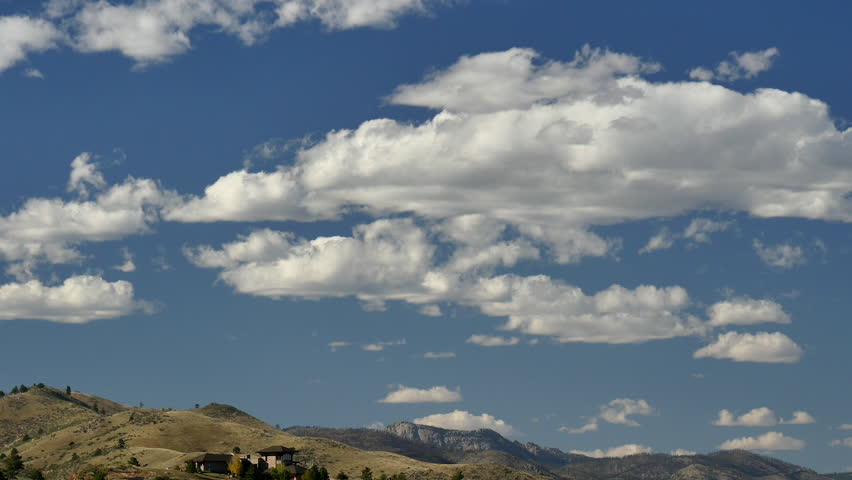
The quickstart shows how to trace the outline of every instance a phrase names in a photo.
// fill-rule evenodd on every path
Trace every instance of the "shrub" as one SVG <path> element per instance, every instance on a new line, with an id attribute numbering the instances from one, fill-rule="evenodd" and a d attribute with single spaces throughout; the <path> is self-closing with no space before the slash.
<path id="1" fill-rule="evenodd" d="M 26 472 L 27 479 L 28 478 L 31 480 L 45 480 L 42 470 L 38 469 L 31 469 Z"/>
<path id="2" fill-rule="evenodd" d="M 128 464 L 132 466 L 139 466 L 140 464 L 138 460 L 135 456 L 133 456 L 128 460 Z"/>
<path id="3" fill-rule="evenodd" d="M 292 474 L 286 466 L 283 465 L 279 465 L 269 470 L 269 475 L 275 480 L 289 480 L 292 478 Z"/>
<path id="4" fill-rule="evenodd" d="M 99 468 L 95 467 L 93 467 L 91 473 L 91 480 L 106 480 L 107 474 L 107 472 Z"/>

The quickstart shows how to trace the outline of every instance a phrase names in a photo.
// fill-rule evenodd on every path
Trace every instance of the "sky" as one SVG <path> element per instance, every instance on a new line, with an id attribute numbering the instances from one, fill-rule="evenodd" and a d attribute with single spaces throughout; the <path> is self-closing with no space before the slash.
<path id="1" fill-rule="evenodd" d="M 852 213 L 852 65 L 848 60 L 850 3 L 612 2 L 489 0 L 54 0 L 47 2 L 0 0 L 0 390 L 40 381 L 151 408 L 187 408 L 211 402 L 230 403 L 272 424 L 360 427 L 411 421 L 448 428 L 491 428 L 511 438 L 602 457 L 654 451 L 683 454 L 741 447 L 825 472 L 852 469 L 849 266 Z"/>

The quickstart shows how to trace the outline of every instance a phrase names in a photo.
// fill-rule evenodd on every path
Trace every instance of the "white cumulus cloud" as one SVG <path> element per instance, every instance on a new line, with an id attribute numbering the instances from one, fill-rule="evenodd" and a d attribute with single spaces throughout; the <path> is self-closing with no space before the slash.
<path id="1" fill-rule="evenodd" d="M 420 418 L 413 419 L 413 423 L 448 429 L 463 430 L 491 429 L 503 435 L 510 436 L 518 434 L 517 430 L 503 420 L 496 418 L 490 414 L 484 413 L 480 415 L 476 415 L 466 411 L 458 410 L 442 414 L 435 414 Z"/>
<path id="2" fill-rule="evenodd" d="M 792 417 L 788 420 L 781 420 L 780 423 L 783 424 L 796 425 L 800 425 L 811 424 L 816 423 L 816 419 L 806 411 L 794 411 Z"/>
<path id="3" fill-rule="evenodd" d="M 463 400 L 460 388 L 453 390 L 448 389 L 446 386 L 436 386 L 424 389 L 399 385 L 396 390 L 387 394 L 388 395 L 379 401 L 381 403 L 450 403 L 459 402 Z"/>
<path id="4" fill-rule="evenodd" d="M 580 434 L 597 431 L 599 428 L 599 421 L 615 424 L 625 425 L 633 427 L 638 427 L 641 425 L 631 416 L 648 416 L 654 414 L 654 410 L 646 400 L 641 399 L 621 398 L 617 398 L 599 407 L 599 415 L 590 419 L 587 423 L 580 427 L 575 428 L 567 427 L 561 427 L 557 430 L 567 433 L 574 434 Z"/>
<path id="5" fill-rule="evenodd" d="M 465 341 L 469 343 L 486 347 L 497 347 L 517 345 L 520 341 L 517 337 L 508 337 L 494 336 L 478 334 L 474 334 Z"/>
<path id="6" fill-rule="evenodd" d="M 413 13 L 427 13 L 433 1 L 429 0 L 136 0 L 124 3 L 89 0 L 76 1 L 51 0 L 45 9 L 48 16 L 67 28 L 67 40 L 76 50 L 86 53 L 116 51 L 136 61 L 138 66 L 162 62 L 191 49 L 193 32 L 205 28 L 237 37 L 246 45 L 253 45 L 277 28 L 288 27 L 298 22 L 317 20 L 329 29 L 339 30 L 363 27 L 392 28 L 399 17 Z M 31 50 L 49 48 L 37 43 L 28 46 Z M 51 27 L 50 23 L 39 20 Z"/>
<path id="7" fill-rule="evenodd" d="M 739 298 L 716 303 L 708 308 L 709 324 L 714 327 L 730 325 L 750 325 L 766 323 L 774 323 L 789 324 L 791 321 L 789 316 L 778 303 L 770 300 L 758 300 L 747 298 Z"/>
<path id="8" fill-rule="evenodd" d="M 718 448 L 724 450 L 732 450 L 736 449 L 769 451 L 786 450 L 800 450 L 806 446 L 804 441 L 786 436 L 781 433 L 772 431 L 756 437 L 748 436 L 734 439 L 723 442 Z"/>
<path id="9" fill-rule="evenodd" d="M 348 29 L 362 27 L 390 28 L 395 27 L 397 19 L 404 15 L 412 13 L 424 13 L 428 11 L 428 6 L 436 2 L 432 0 L 277 0 L 278 16 L 278 25 L 287 25 L 300 21 L 312 19 L 317 19 L 325 26 L 332 29 Z"/>
<path id="10" fill-rule="evenodd" d="M 697 454 L 697 452 L 689 450 L 683 449 L 677 448 L 679 449 L 672 450 L 669 455 L 676 456 L 692 456 Z"/>
<path id="11" fill-rule="evenodd" d="M 646 416 L 654 414 L 654 410 L 647 401 L 641 399 L 619 398 L 609 402 L 605 405 L 601 406 L 599 418 L 609 423 L 616 424 L 620 424 L 634 427 L 638 427 L 640 424 L 630 417 L 636 415 Z"/>
<path id="12" fill-rule="evenodd" d="M 21 16 L 0 16 L 0 73 L 27 58 L 28 53 L 44 51 L 55 48 L 62 37 L 61 32 L 51 23 L 43 19 Z"/>
<path id="13" fill-rule="evenodd" d="M 456 354 L 453 352 L 427 352 L 423 354 L 423 358 L 430 359 L 444 359 L 455 358 Z"/>
<path id="14" fill-rule="evenodd" d="M 599 430 L 599 425 L 596 417 L 591 420 L 582 426 L 576 428 L 566 427 L 564 426 L 559 428 L 558 430 L 565 433 L 574 434 L 580 434 L 597 431 Z"/>
<path id="15" fill-rule="evenodd" d="M 725 231 L 731 226 L 732 222 L 724 221 L 720 221 L 704 218 L 694 218 L 685 229 L 683 233 L 683 237 L 697 242 L 705 243 L 710 241 L 709 234 Z"/>
<path id="16" fill-rule="evenodd" d="M 707 358 L 728 359 L 738 362 L 783 363 L 797 363 L 803 354 L 801 347 L 788 337 L 780 332 L 771 333 L 761 332 L 755 334 L 730 332 L 719 335 L 715 342 L 698 350 L 693 354 L 693 358 Z"/>
<path id="17" fill-rule="evenodd" d="M 764 245 L 760 240 L 754 239 L 753 246 L 755 251 L 763 262 L 770 266 L 784 269 L 788 269 L 800 265 L 805 264 L 807 260 L 801 247 L 790 244 Z"/>
<path id="18" fill-rule="evenodd" d="M 689 74 L 690 78 L 705 81 L 717 80 L 722 81 L 735 81 L 743 78 L 748 79 L 752 78 L 765 71 L 769 70 L 780 53 L 777 48 L 773 47 L 764 50 L 740 53 L 736 52 L 730 52 L 731 60 L 725 60 L 721 62 L 712 70 L 705 67 L 697 67 L 691 70 Z"/>
<path id="19" fill-rule="evenodd" d="M 133 285 L 123 280 L 109 282 L 99 277 L 86 275 L 68 277 L 61 284 L 54 286 L 46 285 L 36 279 L 21 283 L 9 283 L 0 285 L 0 320 L 31 319 L 77 324 L 128 315 L 143 305 L 135 300 Z"/>
<path id="20" fill-rule="evenodd" d="M 614 457 L 619 458 L 632 455 L 652 453 L 653 451 L 651 447 L 637 444 L 628 444 L 615 447 L 605 450 L 597 449 L 589 451 L 577 450 L 571 450 L 571 453 L 583 455 L 595 458 L 605 458 Z"/>
<path id="21" fill-rule="evenodd" d="M 646 245 L 639 250 L 640 254 L 652 252 L 653 251 L 671 248 L 674 244 L 675 238 L 668 228 L 662 228 L 659 232 L 651 237 L 646 244 Z"/>
<path id="22" fill-rule="evenodd" d="M 442 110 L 431 119 L 415 124 L 383 118 L 366 121 L 356 128 L 331 131 L 317 143 L 297 151 L 296 162 L 273 172 L 232 172 L 216 180 L 201 196 L 190 196 L 166 213 L 167 218 L 186 222 L 224 220 L 304 220 L 334 218 L 354 208 L 375 216 L 404 212 L 435 220 L 477 214 L 496 224 L 514 227 L 526 240 L 545 244 L 551 256 L 569 262 L 573 247 L 581 257 L 611 252 L 616 245 L 599 238 L 581 236 L 591 227 L 647 218 L 670 217 L 706 208 L 748 213 L 758 217 L 792 217 L 852 221 L 852 201 L 845 194 L 852 189 L 852 173 L 838 166 L 852 151 L 845 132 L 837 129 L 826 104 L 799 93 L 764 88 L 744 94 L 718 85 L 696 82 L 652 82 L 643 77 L 653 66 L 631 55 L 585 49 L 571 62 L 537 60 L 537 52 L 521 48 L 466 57 L 416 84 L 402 86 L 389 98 L 393 102 Z M 698 242 L 725 227 L 720 223 L 703 222 L 686 230 Z"/>
<path id="23" fill-rule="evenodd" d="M 407 345 L 406 339 L 402 339 L 389 341 L 382 341 L 370 344 L 361 345 L 362 350 L 376 352 L 380 351 L 384 351 L 387 347 L 392 346 Z"/>
<path id="24" fill-rule="evenodd" d="M 718 415 L 718 419 L 712 425 L 721 426 L 739 426 L 762 427 L 773 426 L 777 425 L 779 421 L 774 411 L 766 407 L 760 407 L 752 410 L 742 415 L 738 416 L 726 409 L 721 410 Z"/>
<path id="25" fill-rule="evenodd" d="M 336 349 L 347 347 L 353 345 L 349 342 L 344 341 L 336 340 L 338 341 L 333 341 L 328 343 L 329 348 L 332 352 L 336 352 L 338 350 Z"/>
<path id="26" fill-rule="evenodd" d="M 710 234 L 727 230 L 734 223 L 730 221 L 719 221 L 701 217 L 692 219 L 682 233 L 672 233 L 668 228 L 664 227 L 656 234 L 652 236 L 644 247 L 639 250 L 640 254 L 671 248 L 677 240 L 682 239 L 690 240 L 697 243 L 706 243 L 710 242 Z"/>
<path id="27" fill-rule="evenodd" d="M 351 237 L 321 237 L 311 240 L 302 240 L 287 232 L 259 230 L 217 249 L 206 246 L 185 249 L 186 256 L 198 266 L 221 269 L 220 278 L 239 292 L 260 296 L 314 298 L 353 296 L 374 307 L 392 299 L 423 305 L 449 301 L 475 307 L 486 315 L 507 318 L 503 329 L 527 334 L 549 336 L 560 342 L 635 343 L 697 334 L 704 328 L 700 320 L 682 312 L 689 304 L 689 296 L 682 287 L 639 286 L 632 290 L 616 285 L 589 296 L 580 289 L 543 275 L 524 277 L 510 274 L 494 276 L 464 275 L 440 263 L 435 256 L 436 246 L 426 231 L 409 219 L 393 219 L 356 226 Z M 474 335 L 469 342 L 487 346 L 519 343 L 518 337 L 502 340 Z"/>
<path id="28" fill-rule="evenodd" d="M 116 270 L 121 271 L 127 273 L 132 272 L 136 270 L 136 266 L 134 262 L 134 256 L 127 247 L 123 247 L 121 251 L 122 251 L 122 255 L 123 261 L 122 263 L 113 267 Z"/>
<path id="29" fill-rule="evenodd" d="M 850 437 L 840 440 L 834 440 L 830 442 L 830 446 L 834 447 L 841 446 L 852 448 L 852 437 Z"/>

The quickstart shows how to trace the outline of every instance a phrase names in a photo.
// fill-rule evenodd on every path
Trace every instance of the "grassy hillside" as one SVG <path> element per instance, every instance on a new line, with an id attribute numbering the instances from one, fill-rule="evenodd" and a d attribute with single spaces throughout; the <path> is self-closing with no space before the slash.
<path id="1" fill-rule="evenodd" d="M 95 407 L 108 413 L 115 413 L 125 410 L 127 407 L 94 396 L 73 392 L 69 396 L 63 391 L 48 387 L 33 387 L 26 393 L 8 395 L 0 399 L 0 449 L 30 438 L 34 438 L 98 418 L 100 414 L 95 411 Z"/>
<path id="2" fill-rule="evenodd" d="M 280 444 L 300 449 L 297 460 L 308 465 L 315 463 L 325 466 L 332 474 L 342 470 L 354 479 L 363 467 L 370 467 L 376 474 L 405 472 L 411 479 L 447 479 L 457 470 L 462 470 L 469 479 L 537 480 L 535 476 L 492 464 L 470 465 L 445 465 L 423 462 L 388 452 L 368 452 L 327 439 L 299 437 L 282 432 L 233 407 L 215 404 L 189 411 L 146 409 L 122 406 L 97 397 L 79 394 L 67 396 L 62 391 L 46 388 L 0 398 L 0 431 L 4 432 L 0 451 L 6 452 L 12 446 L 17 447 L 29 467 L 44 469 L 49 478 L 68 478 L 88 465 L 101 465 L 113 470 L 112 476 L 154 476 L 166 473 L 175 478 L 190 476 L 174 471 L 187 459 L 203 451 L 225 453 L 238 446 L 245 453 L 271 445 Z M 141 465 L 139 469 L 127 466 L 130 457 L 136 457 Z M 103 407 L 104 413 L 96 413 L 91 405 L 96 402 Z"/>

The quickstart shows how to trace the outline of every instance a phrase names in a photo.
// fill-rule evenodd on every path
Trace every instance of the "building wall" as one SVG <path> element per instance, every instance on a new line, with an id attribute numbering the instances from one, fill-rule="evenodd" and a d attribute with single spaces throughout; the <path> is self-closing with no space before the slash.
<path id="1" fill-rule="evenodd" d="M 201 466 L 201 470 L 208 473 L 227 473 L 228 471 L 227 464 L 223 462 L 204 462 Z"/>

